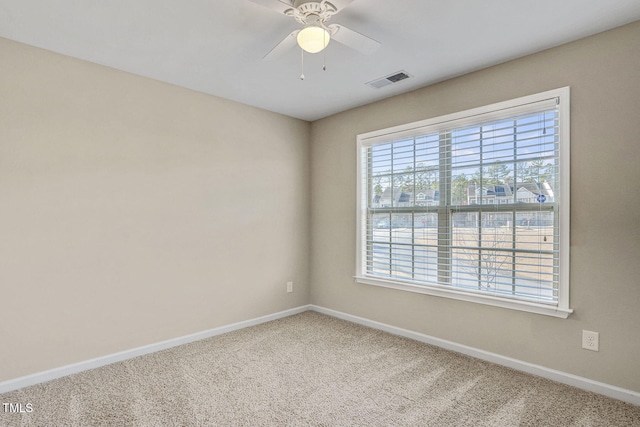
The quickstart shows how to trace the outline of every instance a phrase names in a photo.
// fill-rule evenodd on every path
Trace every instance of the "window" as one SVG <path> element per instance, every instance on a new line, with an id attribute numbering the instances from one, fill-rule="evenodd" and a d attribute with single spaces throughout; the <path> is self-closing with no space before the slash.
<path id="1" fill-rule="evenodd" d="M 358 136 L 358 223 L 356 280 L 360 282 L 567 318 L 572 311 L 569 303 L 569 88 L 563 88 L 463 112 L 364 134 Z"/>

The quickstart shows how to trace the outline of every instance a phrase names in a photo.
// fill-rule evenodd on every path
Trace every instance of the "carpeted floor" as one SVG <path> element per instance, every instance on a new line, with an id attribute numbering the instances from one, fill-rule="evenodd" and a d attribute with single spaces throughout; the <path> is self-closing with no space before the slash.
<path id="1" fill-rule="evenodd" d="M 0 402 L 31 403 L 32 412 L 19 414 L 0 413 L 0 425 L 7 426 L 411 426 L 640 426 L 640 407 L 590 393 L 413 341 L 313 312 L 297 315 L 156 353 L 140 357 L 1 395 Z"/>

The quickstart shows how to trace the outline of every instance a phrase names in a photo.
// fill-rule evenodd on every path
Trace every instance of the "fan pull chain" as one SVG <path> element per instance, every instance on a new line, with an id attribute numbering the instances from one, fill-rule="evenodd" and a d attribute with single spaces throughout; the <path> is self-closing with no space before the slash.
<path id="1" fill-rule="evenodd" d="M 323 49 L 323 71 L 326 71 L 326 49 L 327 48 Z M 323 37 L 325 48 L 327 44 L 326 39 L 326 32 L 323 32 Z"/>
<path id="2" fill-rule="evenodd" d="M 301 72 L 300 79 L 303 80 L 305 79 L 304 70 L 304 51 L 305 50 L 301 49 Z"/>

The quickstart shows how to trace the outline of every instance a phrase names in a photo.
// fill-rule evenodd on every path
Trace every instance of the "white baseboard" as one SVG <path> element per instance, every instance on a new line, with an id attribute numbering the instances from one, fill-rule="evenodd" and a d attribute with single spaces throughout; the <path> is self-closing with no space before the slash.
<path id="1" fill-rule="evenodd" d="M 640 406 L 640 393 L 559 371 L 460 344 L 356 316 L 315 305 L 307 305 L 268 315 L 157 343 L 120 352 L 49 370 L 5 381 L 0 383 L 0 394 L 5 393 L 25 387 L 49 381 L 69 375 L 170 348 L 286 317 L 311 310 L 345 320 L 449 350 L 524 372 Z"/>
<path id="2" fill-rule="evenodd" d="M 0 383 L 0 394 L 37 384 L 42 383 L 73 374 L 151 353 L 219 335 L 233 331 L 260 324 L 308 311 L 311 307 L 306 305 L 292 309 L 208 330 L 156 343 L 104 356 L 21 377 L 5 381 Z"/>
<path id="3" fill-rule="evenodd" d="M 390 333 L 449 350 L 493 363 L 538 376 L 581 389 L 610 397 L 636 405 L 640 405 L 640 393 L 560 371 L 555 370 L 471 347 L 382 323 L 337 311 L 314 305 L 309 305 L 310 310 Z"/>

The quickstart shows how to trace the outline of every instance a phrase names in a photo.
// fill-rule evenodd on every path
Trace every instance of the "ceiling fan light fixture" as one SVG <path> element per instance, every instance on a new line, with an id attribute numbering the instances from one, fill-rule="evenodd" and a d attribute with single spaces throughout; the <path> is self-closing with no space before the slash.
<path id="1" fill-rule="evenodd" d="M 325 29 L 317 25 L 309 25 L 298 33 L 297 38 L 298 45 L 307 52 L 312 53 L 318 53 L 327 47 L 331 38 L 330 33 Z"/>

